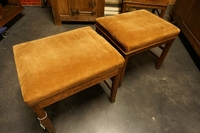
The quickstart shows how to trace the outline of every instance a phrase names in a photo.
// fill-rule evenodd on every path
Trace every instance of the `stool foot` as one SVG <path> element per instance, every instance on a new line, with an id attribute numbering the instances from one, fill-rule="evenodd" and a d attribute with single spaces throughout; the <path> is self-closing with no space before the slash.
<path id="1" fill-rule="evenodd" d="M 39 121 L 40 121 L 40 126 L 44 129 L 48 131 L 50 133 L 56 133 L 55 129 L 47 115 L 47 114 L 43 109 L 36 105 L 36 106 L 31 107 L 34 112 L 35 112 L 37 116 Z"/>
<path id="2" fill-rule="evenodd" d="M 119 83 L 120 79 L 122 70 L 122 68 L 118 70 L 118 74 L 112 78 L 112 85 L 110 97 L 110 102 L 113 103 L 114 103 L 116 98 L 117 90 L 119 86 L 120 82 Z"/>
<path id="3" fill-rule="evenodd" d="M 112 101 L 110 100 L 111 103 L 114 103 L 115 101 L 116 100 Z"/>
<path id="4" fill-rule="evenodd" d="M 158 71 L 160 68 L 159 66 L 155 66 L 155 67 Z"/>

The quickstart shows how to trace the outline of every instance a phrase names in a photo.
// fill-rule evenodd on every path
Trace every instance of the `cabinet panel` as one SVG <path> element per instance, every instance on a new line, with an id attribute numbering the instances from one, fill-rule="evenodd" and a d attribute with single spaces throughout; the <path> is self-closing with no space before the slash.
<path id="1" fill-rule="evenodd" d="M 200 11 L 199 13 L 200 1 L 198 0 L 176 0 L 176 2 L 171 12 L 171 15 L 174 19 L 177 24 L 177 25 L 181 30 L 184 34 L 194 49 L 200 58 L 200 31 L 199 33 L 200 27 Z"/>
<path id="2" fill-rule="evenodd" d="M 3 6 L 0 4 L 0 27 L 4 26 L 4 25 L 14 18 L 16 16 L 23 10 L 24 10 L 24 9 L 21 4 L 19 0 L 8 0 L 6 4 Z"/>
<path id="3" fill-rule="evenodd" d="M 96 12 L 97 10 L 96 5 L 97 7 L 96 2 L 97 4 L 96 0 L 76 0 L 70 1 L 71 0 L 67 1 L 69 2 L 69 6 L 71 15 L 77 18 L 82 19 L 79 17 L 83 17 L 85 16 L 89 17 L 96 18 Z"/>
<path id="4" fill-rule="evenodd" d="M 69 8 L 68 0 L 58 0 L 57 3 L 58 13 L 61 15 L 70 15 L 70 12 L 68 6 Z"/>
<path id="5" fill-rule="evenodd" d="M 186 26 L 187 26 L 191 33 L 193 33 L 194 36 L 197 41 L 200 42 L 200 11 L 199 13 L 200 1 L 198 0 L 196 0 L 191 7 L 191 8 L 188 13 L 186 17 L 185 16 L 185 20 L 184 22 Z"/>
<path id="6" fill-rule="evenodd" d="M 96 6 L 97 0 L 83 0 L 85 1 L 81 0 L 75 0 L 71 1 L 69 0 L 70 2 L 69 1 L 70 5 L 70 8 L 74 10 L 77 10 L 81 12 L 81 11 L 84 12 L 84 11 L 87 12 L 96 11 Z"/>
<path id="7" fill-rule="evenodd" d="M 0 3 L 0 20 L 2 20 L 5 16 L 5 15 L 2 5 Z"/>
<path id="8" fill-rule="evenodd" d="M 174 15 L 175 14 L 177 14 L 175 15 L 181 19 L 185 19 L 184 18 L 186 14 L 189 10 L 191 6 L 194 1 L 195 0 L 183 0 L 185 1 L 180 0 L 176 0 L 176 2 L 174 6 L 172 11 Z"/>
<path id="9" fill-rule="evenodd" d="M 55 25 L 62 25 L 61 21 L 96 21 L 94 20 L 98 17 L 104 16 L 104 8 L 105 0 L 51 0 L 52 11 L 53 13 Z"/>

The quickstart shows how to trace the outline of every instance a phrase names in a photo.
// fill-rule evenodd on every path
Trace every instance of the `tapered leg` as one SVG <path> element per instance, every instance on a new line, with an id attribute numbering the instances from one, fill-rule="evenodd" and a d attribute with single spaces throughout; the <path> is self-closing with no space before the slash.
<path id="1" fill-rule="evenodd" d="M 164 48 L 155 66 L 156 69 L 159 69 L 161 66 L 170 48 L 174 40 L 173 38 L 171 41 L 172 42 L 167 43 Z"/>
<path id="2" fill-rule="evenodd" d="M 152 9 L 152 13 L 156 14 L 155 13 L 156 9 Z"/>
<path id="3" fill-rule="evenodd" d="M 125 3 L 123 3 L 122 6 L 121 13 L 125 13 L 126 12 L 126 8 L 127 8 Z"/>
<path id="4" fill-rule="evenodd" d="M 117 75 L 112 78 L 112 85 L 110 97 L 110 101 L 111 103 L 115 102 L 115 100 L 117 92 L 118 86 L 119 88 L 119 83 L 122 69 L 120 69 Z"/>
<path id="5" fill-rule="evenodd" d="M 40 122 L 41 127 L 42 127 L 49 131 L 49 133 L 56 133 L 55 129 L 48 117 L 47 114 L 43 109 L 36 105 L 37 106 L 33 106 L 32 109 L 36 114 L 38 118 L 38 119 Z"/>
<path id="6" fill-rule="evenodd" d="M 124 59 L 125 57 L 125 62 L 123 67 L 121 71 L 119 82 L 119 88 L 121 86 L 125 72 L 127 65 L 129 57 L 130 56 L 125 56 Z"/>
<path id="7" fill-rule="evenodd" d="M 161 18 L 163 18 L 166 10 L 166 8 L 164 9 L 162 9 L 160 15 Z"/>

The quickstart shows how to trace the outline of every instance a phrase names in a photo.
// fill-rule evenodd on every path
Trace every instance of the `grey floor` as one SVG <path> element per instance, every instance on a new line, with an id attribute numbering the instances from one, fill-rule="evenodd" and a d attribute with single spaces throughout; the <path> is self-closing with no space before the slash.
<path id="1" fill-rule="evenodd" d="M 106 88 L 103 84 L 97 85 L 48 107 L 46 109 L 58 133 L 200 133 L 200 73 L 181 42 L 179 38 L 177 38 L 169 52 L 167 57 L 160 70 L 155 70 L 154 65 L 156 59 L 147 52 L 142 53 L 132 57 L 128 64 L 122 86 L 118 90 L 117 98 L 115 103 L 110 103 L 108 99 Z M 0 133 L 43 133 L 47 131 L 42 130 L 36 117 L 32 111 L 23 101 L 21 94 L 14 62 L 12 48 L 16 44 L 41 38 L 85 26 L 90 26 L 94 28 L 93 23 L 66 23 L 61 26 L 55 26 L 52 20 L 52 16 L 50 8 L 32 7 L 26 7 L 22 14 L 24 15 L 8 29 L 8 36 L 0 41 Z"/>

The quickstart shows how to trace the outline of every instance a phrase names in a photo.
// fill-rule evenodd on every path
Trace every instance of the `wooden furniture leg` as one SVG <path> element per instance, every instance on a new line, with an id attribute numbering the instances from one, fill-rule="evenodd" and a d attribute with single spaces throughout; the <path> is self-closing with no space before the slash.
<path id="1" fill-rule="evenodd" d="M 59 26 L 63 25 L 62 24 L 60 17 L 58 13 L 58 9 L 57 0 L 51 0 L 52 14 L 53 12 L 54 21 L 55 25 Z"/>
<path id="2" fill-rule="evenodd" d="M 110 102 L 113 103 L 115 102 L 116 94 L 117 94 L 117 90 L 119 86 L 121 74 L 122 69 L 120 69 L 118 74 L 112 78 L 112 86 L 111 90 L 112 88 L 110 95 Z"/>
<path id="3" fill-rule="evenodd" d="M 157 64 L 156 62 L 155 68 L 158 69 L 160 68 L 167 54 L 175 39 L 173 39 L 168 43 L 166 44 L 159 58 L 158 59 Z"/>
<path id="4" fill-rule="evenodd" d="M 98 18 L 95 23 L 96 31 L 101 35 L 114 47 L 120 52 L 125 59 L 125 63 L 123 67 L 121 72 L 120 81 L 119 85 L 121 86 L 125 71 L 128 62 L 128 58 L 134 55 L 145 51 L 149 51 L 153 48 L 158 47 L 162 49 L 160 56 L 155 55 L 153 52 L 151 52 L 158 60 L 155 65 L 156 69 L 159 69 L 163 62 L 175 38 L 176 38 L 180 31 L 177 27 L 171 24 L 165 20 L 150 12 L 146 10 L 136 10 L 138 11 L 128 12 L 113 16 L 109 16 L 102 18 Z M 147 22 L 150 20 L 153 22 L 149 23 L 141 24 L 142 20 L 144 21 L 142 22 Z M 123 8 L 124 9 L 128 6 L 124 3 Z"/>
<path id="5" fill-rule="evenodd" d="M 122 69 L 119 82 L 119 86 L 121 86 L 125 72 L 128 62 L 129 56 L 127 55 L 124 56 L 125 59 L 125 63 Z"/>
<path id="6" fill-rule="evenodd" d="M 55 129 L 47 115 L 47 114 L 43 109 L 36 105 L 32 107 L 32 109 L 36 114 L 40 123 L 40 126 L 44 129 L 48 130 L 49 132 L 50 133 L 55 133 Z"/>

